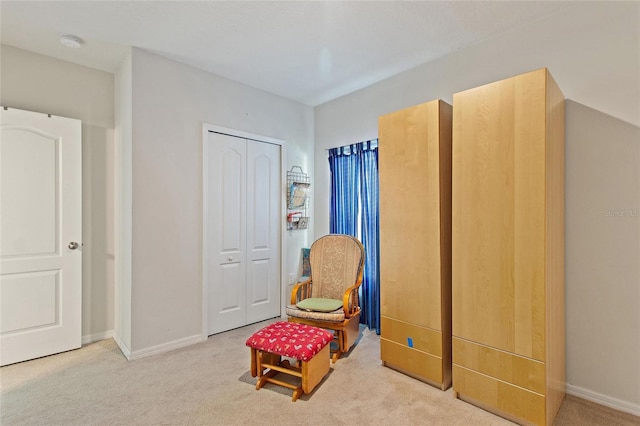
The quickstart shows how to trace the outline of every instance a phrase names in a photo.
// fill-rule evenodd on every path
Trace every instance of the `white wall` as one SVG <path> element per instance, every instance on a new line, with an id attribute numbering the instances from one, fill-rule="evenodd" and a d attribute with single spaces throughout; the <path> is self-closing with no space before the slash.
<path id="1" fill-rule="evenodd" d="M 566 118 L 566 259 L 567 379 L 572 393 L 587 398 L 606 399 L 608 404 L 630 411 L 635 407 L 636 415 L 640 413 L 640 128 L 572 101 L 567 101 Z"/>
<path id="2" fill-rule="evenodd" d="M 605 209 L 640 209 L 637 130 L 640 125 L 640 2 L 597 2 L 516 28 L 508 33 L 418 67 L 346 96 L 315 108 L 315 235 L 328 233 L 329 189 L 329 173 L 326 149 L 377 137 L 377 118 L 383 114 L 438 98 L 451 103 L 453 93 L 543 67 L 548 68 L 567 98 L 575 102 L 567 107 L 566 207 L 567 220 L 572 221 L 585 207 L 582 203 L 589 202 L 590 215 L 566 226 L 567 376 L 569 391 L 640 415 L 640 313 L 638 259 L 639 217 L 608 219 L 601 217 Z M 577 27 L 576 13 L 596 17 Z M 595 131 L 594 123 L 606 123 L 607 132 Z M 598 189 L 592 191 L 590 184 L 599 181 Z M 587 113 L 580 104 L 596 110 Z M 596 174 L 609 173 L 600 179 Z"/>
<path id="3" fill-rule="evenodd" d="M 132 54 L 132 196 L 131 349 L 133 358 L 171 347 L 191 343 L 200 337 L 202 329 L 202 289 L 201 270 L 202 232 L 202 124 L 206 123 L 272 137 L 286 141 L 286 169 L 299 164 L 309 173 L 313 174 L 313 108 L 219 77 L 134 47 Z M 298 231 L 287 234 L 287 273 L 297 268 L 300 251 L 312 237 L 312 231 Z"/>
<path id="4" fill-rule="evenodd" d="M 114 262 L 113 217 L 114 118 L 113 90 L 114 86 L 113 74 L 69 63 L 9 46 L 1 45 L 1 82 L 0 103 L 4 106 L 74 118 L 82 120 L 82 147 L 83 243 L 82 328 L 83 342 L 94 341 L 110 336 L 114 328 L 113 311 Z"/>

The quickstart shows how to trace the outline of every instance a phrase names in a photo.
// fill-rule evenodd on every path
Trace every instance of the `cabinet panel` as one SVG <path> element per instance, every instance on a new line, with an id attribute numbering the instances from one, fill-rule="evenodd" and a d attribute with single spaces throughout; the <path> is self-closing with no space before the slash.
<path id="1" fill-rule="evenodd" d="M 546 159 L 547 163 L 546 186 L 546 281 L 546 327 L 545 332 L 547 353 L 546 357 L 547 367 L 547 423 L 551 424 L 563 401 L 565 393 L 565 292 L 564 282 L 565 270 L 564 255 L 565 251 L 564 210 L 565 194 L 564 190 L 565 174 L 564 170 L 565 156 L 564 136 L 565 132 L 565 107 L 564 96 L 554 80 L 548 75 L 546 88 L 547 94 Z"/>
<path id="2" fill-rule="evenodd" d="M 545 99 L 546 69 L 539 72 L 528 73 L 510 79 L 514 87 L 513 109 L 514 135 L 514 212 L 515 220 L 513 229 L 514 255 L 514 336 L 513 347 L 509 349 L 518 354 L 544 361 L 545 351 L 544 329 L 545 325 L 545 212 L 545 130 L 546 126 Z"/>
<path id="3" fill-rule="evenodd" d="M 404 346 L 412 347 L 417 350 L 428 353 L 435 356 L 442 357 L 442 333 L 438 331 L 418 326 L 408 323 L 381 316 L 381 328 L 385 329 L 384 338 Z"/>
<path id="4" fill-rule="evenodd" d="M 545 394 L 545 364 L 541 362 L 502 351 L 486 346 L 480 345 L 454 337 L 453 342 L 453 364 L 475 371 L 538 393 Z"/>
<path id="5" fill-rule="evenodd" d="M 381 337 L 380 341 L 381 353 L 381 357 L 385 365 L 399 370 L 416 378 L 441 386 L 443 382 L 443 372 L 442 359 L 418 350 L 385 339 Z M 449 385 L 442 385 L 443 389 Z"/>
<path id="6" fill-rule="evenodd" d="M 454 365 L 453 370 L 453 379 L 455 384 L 455 390 L 460 398 L 495 412 L 500 415 L 520 422 L 524 421 L 536 424 L 545 424 L 545 396 L 540 394 L 517 387 L 488 376 Z"/>

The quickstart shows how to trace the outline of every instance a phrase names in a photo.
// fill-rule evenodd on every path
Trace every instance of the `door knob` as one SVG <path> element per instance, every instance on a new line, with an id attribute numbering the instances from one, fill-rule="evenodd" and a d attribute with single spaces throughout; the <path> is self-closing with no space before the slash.
<path id="1" fill-rule="evenodd" d="M 72 250 L 76 250 L 79 246 L 79 243 L 75 242 L 70 242 L 68 246 L 68 248 Z"/>
<path id="2" fill-rule="evenodd" d="M 233 259 L 232 255 L 231 257 L 230 255 L 228 258 L 228 261 L 232 261 Z"/>

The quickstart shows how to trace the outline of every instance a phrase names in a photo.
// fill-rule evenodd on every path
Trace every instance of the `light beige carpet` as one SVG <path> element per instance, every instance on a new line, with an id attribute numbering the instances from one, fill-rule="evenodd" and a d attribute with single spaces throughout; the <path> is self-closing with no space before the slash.
<path id="1" fill-rule="evenodd" d="M 364 329 L 361 339 L 351 352 L 334 364 L 324 381 L 309 395 L 303 395 L 295 404 L 291 400 L 291 390 L 269 384 L 257 392 L 254 387 L 255 379 L 249 375 L 249 351 L 244 344 L 247 337 L 266 323 L 260 323 L 210 337 L 206 342 L 160 355 L 130 362 L 125 359 L 111 339 L 88 345 L 78 350 L 0 368 L 0 424 L 5 425 L 183 425 L 196 424 L 223 425 L 246 424 L 301 425 L 424 425 L 511 425 L 508 421 L 454 398 L 451 390 L 444 392 L 381 365 L 379 358 L 379 337 L 373 332 Z M 568 398 L 562 408 L 556 423 L 561 425 L 638 424 L 638 417 L 614 412 L 619 417 L 589 415 L 593 407 L 576 398 Z M 604 413 L 613 411 L 591 404 Z"/>

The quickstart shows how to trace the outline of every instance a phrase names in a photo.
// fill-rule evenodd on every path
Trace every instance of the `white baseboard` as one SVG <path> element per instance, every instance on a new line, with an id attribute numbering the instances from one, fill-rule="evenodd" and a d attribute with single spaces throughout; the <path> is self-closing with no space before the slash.
<path id="1" fill-rule="evenodd" d="M 127 360 L 131 360 L 131 353 L 129 349 L 120 338 L 118 334 L 114 332 L 112 337 Z"/>
<path id="2" fill-rule="evenodd" d="M 83 345 L 84 345 L 106 339 L 111 338 L 114 336 L 114 330 L 108 330 L 108 331 L 86 335 L 82 336 L 81 343 Z"/>
<path id="3" fill-rule="evenodd" d="M 134 360 L 159 354 L 183 347 L 189 346 L 196 343 L 199 343 L 206 340 L 201 334 L 191 336 L 170 342 L 131 352 L 130 357 L 126 357 L 130 360 Z"/>
<path id="4" fill-rule="evenodd" d="M 640 404 L 636 404 L 608 396 L 586 389 L 574 385 L 566 384 L 566 393 L 570 395 L 578 397 L 605 406 L 624 412 L 638 416 L 640 416 Z"/>

